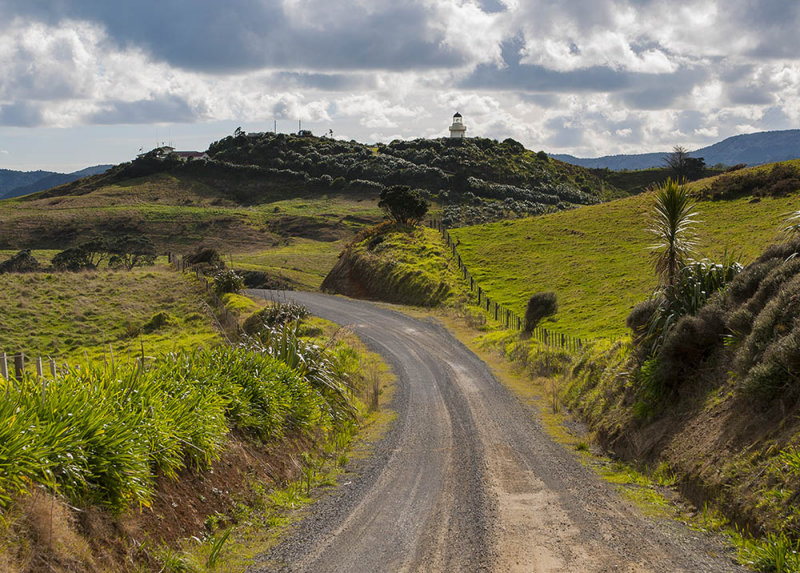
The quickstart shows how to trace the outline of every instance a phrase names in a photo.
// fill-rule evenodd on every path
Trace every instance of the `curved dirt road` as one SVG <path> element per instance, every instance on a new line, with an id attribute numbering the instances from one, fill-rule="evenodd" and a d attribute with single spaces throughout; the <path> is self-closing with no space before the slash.
<path id="1" fill-rule="evenodd" d="M 441 327 L 360 301 L 313 293 L 291 292 L 278 295 L 304 304 L 314 314 L 349 327 L 392 366 L 398 378 L 393 404 L 398 417 L 369 458 L 356 463 L 352 479 L 321 500 L 286 541 L 260 558 L 250 571 L 366 572 L 423 571 L 558 571 L 581 572 L 608 571 L 740 571 L 719 543 L 669 521 L 647 519 L 546 434 L 533 413 L 497 382 L 485 364 Z M 264 296 L 264 291 L 250 291 L 253 296 Z"/>

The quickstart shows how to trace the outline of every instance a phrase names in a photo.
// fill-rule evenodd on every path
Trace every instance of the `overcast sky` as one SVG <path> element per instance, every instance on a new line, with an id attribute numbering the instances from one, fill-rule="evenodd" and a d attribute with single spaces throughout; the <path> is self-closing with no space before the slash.
<path id="1" fill-rule="evenodd" d="M 800 0 L 787 0 L 136 0 L 0 0 L 0 168 L 69 171 L 100 163 L 119 163 L 163 141 L 182 149 L 202 149 L 240 126 L 246 131 L 297 129 L 298 121 L 316 133 L 368 142 L 445 135 L 454 111 L 462 112 L 469 136 L 517 139 L 530 148 L 586 156 L 666 150 L 677 144 L 694 149 L 740 133 L 800 127 Z"/>

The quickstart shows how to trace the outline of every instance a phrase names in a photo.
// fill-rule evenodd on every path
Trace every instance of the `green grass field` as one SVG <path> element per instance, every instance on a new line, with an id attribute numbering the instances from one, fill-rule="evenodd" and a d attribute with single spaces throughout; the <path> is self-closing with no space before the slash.
<path id="1" fill-rule="evenodd" d="M 319 288 L 324 278 L 334 265 L 346 242 L 342 240 L 336 241 L 316 241 L 312 239 L 290 239 L 289 244 L 276 246 L 265 250 L 246 253 L 238 253 L 226 259 L 226 263 L 232 261 L 232 265 L 235 269 L 264 271 L 287 280 L 297 288 L 315 290 Z"/>
<path id="2" fill-rule="evenodd" d="M 647 297 L 656 285 L 650 265 L 649 247 L 652 242 L 646 231 L 653 194 L 646 194 L 540 217 L 453 229 L 451 233 L 460 243 L 459 250 L 470 271 L 490 296 L 522 315 L 529 295 L 543 291 L 556 291 L 560 311 L 544 325 L 564 333 L 581 337 L 617 337 L 626 334 L 625 318 L 635 304 Z M 752 204 L 747 197 L 733 201 L 699 202 L 699 255 L 719 259 L 726 250 L 739 255 L 745 264 L 761 253 L 765 246 L 781 239 L 780 232 L 787 214 L 800 208 L 800 198 L 796 194 L 783 198 L 766 198 Z"/>
<path id="3" fill-rule="evenodd" d="M 0 350 L 10 355 L 21 351 L 30 356 L 47 356 L 72 363 L 85 361 L 84 350 L 90 359 L 102 358 L 109 345 L 117 357 L 123 359 L 141 354 L 142 346 L 147 355 L 216 344 L 220 337 L 212 327 L 212 320 L 200 302 L 203 291 L 194 279 L 159 266 L 125 271 L 100 270 L 96 272 L 8 274 L 0 276 Z M 167 313 L 165 324 L 158 327 L 150 320 L 160 313 Z"/>

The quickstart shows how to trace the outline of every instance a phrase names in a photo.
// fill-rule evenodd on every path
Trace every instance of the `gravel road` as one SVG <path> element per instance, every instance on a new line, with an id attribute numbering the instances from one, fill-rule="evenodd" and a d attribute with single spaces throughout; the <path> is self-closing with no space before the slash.
<path id="1" fill-rule="evenodd" d="M 347 326 L 390 364 L 398 378 L 392 406 L 398 417 L 367 459 L 353 462 L 349 479 L 320 501 L 284 542 L 259 558 L 249 571 L 358 572 L 429 571 L 598 572 L 604 571 L 713 572 L 742 571 L 719 541 L 667 520 L 647 518 L 545 433 L 534 412 L 516 399 L 491 373 L 483 362 L 435 322 L 421 321 L 367 302 L 313 293 L 249 291 L 252 296 L 285 297 L 305 305 L 313 314 Z"/>

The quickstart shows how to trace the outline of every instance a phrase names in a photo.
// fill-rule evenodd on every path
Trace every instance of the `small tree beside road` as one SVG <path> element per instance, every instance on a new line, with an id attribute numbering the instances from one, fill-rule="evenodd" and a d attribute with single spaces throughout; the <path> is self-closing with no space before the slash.
<path id="1" fill-rule="evenodd" d="M 392 220 L 398 223 L 403 224 L 415 225 L 424 217 L 428 210 L 429 205 L 418 189 L 412 189 L 406 185 L 396 185 L 386 188 L 381 192 L 378 206 L 383 209 L 387 216 Z"/>

